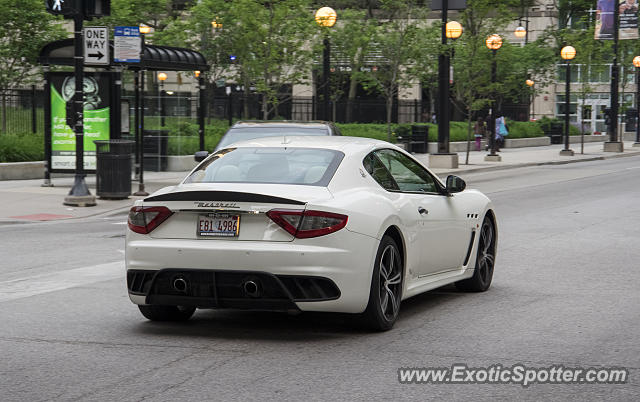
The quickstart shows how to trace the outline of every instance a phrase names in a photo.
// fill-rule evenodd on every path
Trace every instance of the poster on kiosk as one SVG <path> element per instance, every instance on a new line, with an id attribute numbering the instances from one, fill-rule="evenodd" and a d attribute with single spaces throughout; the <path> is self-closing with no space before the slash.
<path id="1" fill-rule="evenodd" d="M 49 167 L 51 172 L 64 173 L 72 173 L 75 169 L 76 140 L 74 131 L 67 125 L 66 116 L 66 110 L 67 102 L 73 97 L 75 90 L 75 79 L 73 73 L 50 73 L 49 89 L 50 93 L 50 121 L 44 122 L 48 127 L 47 143 L 50 148 L 50 154 Z M 86 72 L 84 78 L 84 170 L 88 173 L 94 173 L 96 169 L 96 147 L 93 141 L 110 139 L 110 90 L 111 78 L 109 73 L 94 73 Z"/>

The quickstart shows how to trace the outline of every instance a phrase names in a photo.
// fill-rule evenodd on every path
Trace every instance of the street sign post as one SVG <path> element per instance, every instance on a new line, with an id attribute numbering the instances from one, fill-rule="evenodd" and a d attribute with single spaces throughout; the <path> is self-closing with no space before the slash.
<path id="1" fill-rule="evenodd" d="M 84 65 L 108 65 L 110 64 L 108 27 L 86 27 L 84 30 Z"/>
<path id="2" fill-rule="evenodd" d="M 135 26 L 117 26 L 114 31 L 114 62 L 119 63 L 140 63 L 141 47 L 141 41 L 139 27 Z"/>

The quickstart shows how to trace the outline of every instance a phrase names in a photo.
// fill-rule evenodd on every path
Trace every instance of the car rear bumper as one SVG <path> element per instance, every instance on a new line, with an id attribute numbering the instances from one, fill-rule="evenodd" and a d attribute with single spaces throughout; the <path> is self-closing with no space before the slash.
<path id="1" fill-rule="evenodd" d="M 375 238 L 344 230 L 321 238 L 276 242 L 213 240 L 153 239 L 148 236 L 129 232 L 127 236 L 126 256 L 129 296 L 133 303 L 142 304 L 193 305 L 205 308 L 241 308 L 263 310 L 292 310 L 358 313 L 364 311 L 368 302 L 373 262 L 379 241 Z M 180 293 L 167 288 L 175 277 L 188 276 L 191 293 Z M 258 297 L 247 294 L 242 287 L 244 282 L 254 279 L 265 291 Z M 154 279 L 159 281 L 157 286 L 152 284 Z M 140 286 L 141 280 L 147 285 Z"/>

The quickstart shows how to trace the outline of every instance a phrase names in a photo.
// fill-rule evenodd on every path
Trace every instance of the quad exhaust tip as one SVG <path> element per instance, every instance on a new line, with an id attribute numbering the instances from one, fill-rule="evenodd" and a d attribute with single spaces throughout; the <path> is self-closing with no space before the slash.
<path id="1" fill-rule="evenodd" d="M 186 281 L 184 278 L 178 277 L 173 280 L 172 285 L 174 289 L 175 290 L 182 293 L 186 293 L 187 289 L 188 286 Z"/>
<path id="2" fill-rule="evenodd" d="M 246 295 L 250 297 L 256 298 L 261 296 L 261 287 L 259 282 L 257 281 L 252 280 L 248 280 L 244 282 L 243 281 L 242 288 L 245 294 Z"/>

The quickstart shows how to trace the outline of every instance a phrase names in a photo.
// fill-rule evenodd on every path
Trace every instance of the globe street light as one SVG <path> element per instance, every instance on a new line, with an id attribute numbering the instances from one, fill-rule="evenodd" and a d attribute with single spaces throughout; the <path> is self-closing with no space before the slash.
<path id="1" fill-rule="evenodd" d="M 451 21 L 447 22 L 445 27 L 446 37 L 450 39 L 457 39 L 461 36 L 463 32 L 463 28 L 461 24 L 459 22 L 455 21 Z"/>
<path id="2" fill-rule="evenodd" d="M 163 72 L 159 72 L 157 76 L 159 83 L 159 92 L 158 103 L 160 115 L 161 123 L 161 127 L 165 127 L 165 121 L 164 104 L 163 99 L 164 89 L 164 82 L 167 78 L 167 74 Z"/>
<path id="3" fill-rule="evenodd" d="M 138 191 L 132 194 L 136 196 L 146 196 L 149 194 L 145 191 L 144 176 L 144 139 L 145 125 L 144 119 L 145 101 L 144 97 L 145 85 L 145 69 L 139 69 L 134 72 L 135 99 L 136 107 L 135 120 L 136 132 L 136 167 L 137 169 L 136 176 L 138 180 Z M 141 46 L 141 61 L 144 61 L 145 45 L 145 35 L 151 32 L 152 28 L 144 24 L 140 24 L 139 27 Z"/>
<path id="4" fill-rule="evenodd" d="M 640 56 L 635 56 L 633 59 L 633 64 L 636 68 L 636 139 L 632 147 L 640 147 Z"/>
<path id="5" fill-rule="evenodd" d="M 485 161 L 501 161 L 501 157 L 496 154 L 496 116 L 495 105 L 492 105 L 490 112 L 490 125 L 489 123 L 490 133 L 489 143 L 490 149 L 490 154 L 485 156 Z M 496 61 L 496 56 L 497 50 L 501 48 L 503 42 L 501 37 L 495 33 L 486 38 L 485 43 L 486 47 L 492 51 L 491 81 L 493 87 L 495 86 L 496 80 L 496 72 L 497 68 Z M 494 94 L 493 93 L 495 99 L 495 92 Z"/>
<path id="6" fill-rule="evenodd" d="M 520 26 L 515 29 L 514 34 L 516 37 L 521 39 L 526 37 L 527 35 L 527 31 L 524 27 Z"/>
<path id="7" fill-rule="evenodd" d="M 534 104 L 535 98 L 535 91 L 534 86 L 535 82 L 531 79 L 527 79 L 525 82 L 527 86 L 531 88 L 530 102 L 531 106 L 531 116 L 530 120 L 535 120 L 535 102 Z"/>
<path id="8" fill-rule="evenodd" d="M 330 107 L 329 102 L 329 85 L 330 63 L 330 42 L 327 30 L 325 30 L 323 42 L 323 77 L 322 81 L 323 95 L 323 109 L 322 118 L 325 120 L 329 120 L 329 111 Z M 331 7 L 322 7 L 315 12 L 315 20 L 318 25 L 323 28 L 328 29 L 334 26 L 337 20 L 337 13 Z"/>
<path id="9" fill-rule="evenodd" d="M 447 12 L 444 6 L 447 2 L 443 2 L 443 9 L 441 33 L 441 38 L 443 49 L 439 56 L 438 63 L 438 115 L 437 119 L 438 129 L 438 140 L 437 153 L 434 155 L 430 155 L 429 162 L 430 166 L 447 167 L 458 167 L 458 157 L 457 153 L 451 153 L 449 145 L 450 133 L 450 124 L 449 120 L 450 116 L 449 108 L 450 104 L 449 100 L 450 82 L 450 60 L 452 55 L 451 50 L 447 46 L 447 39 L 457 39 L 462 35 L 463 31 L 462 25 L 456 21 L 447 21 Z"/>
<path id="10" fill-rule="evenodd" d="M 576 49 L 571 46 L 566 46 L 561 49 L 561 58 L 566 61 L 566 71 L 565 94 L 565 116 L 564 139 L 564 149 L 560 151 L 560 155 L 567 156 L 573 156 L 574 152 L 569 147 L 569 135 L 570 113 L 570 81 L 571 77 L 570 62 L 576 55 Z"/>

